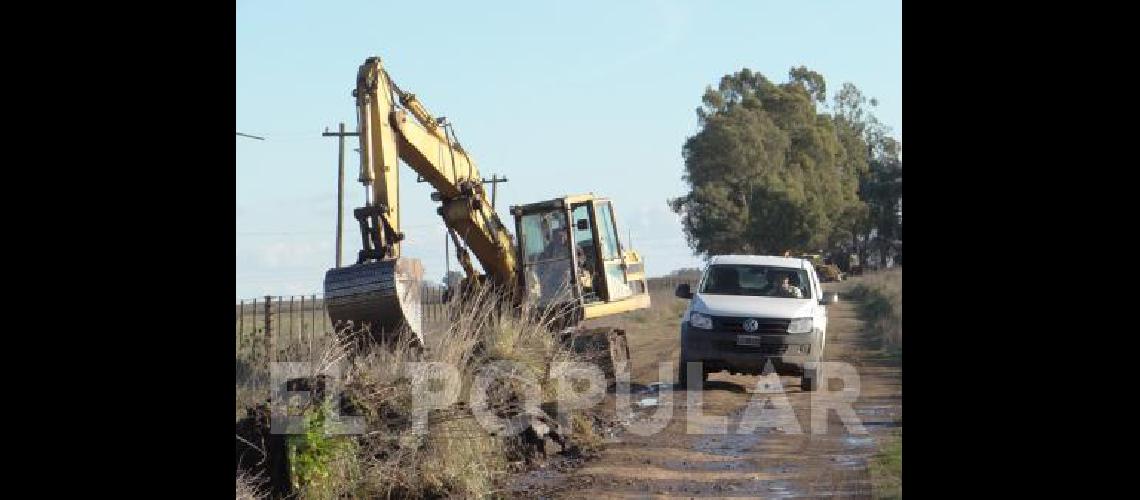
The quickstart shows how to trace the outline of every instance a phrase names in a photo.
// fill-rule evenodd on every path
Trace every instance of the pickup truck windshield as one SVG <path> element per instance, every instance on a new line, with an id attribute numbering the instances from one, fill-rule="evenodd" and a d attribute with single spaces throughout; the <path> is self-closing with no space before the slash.
<path id="1" fill-rule="evenodd" d="M 756 265 L 718 264 L 710 267 L 703 280 L 699 292 L 705 294 L 756 296 L 812 299 L 810 282 L 806 270 L 794 268 Z"/>

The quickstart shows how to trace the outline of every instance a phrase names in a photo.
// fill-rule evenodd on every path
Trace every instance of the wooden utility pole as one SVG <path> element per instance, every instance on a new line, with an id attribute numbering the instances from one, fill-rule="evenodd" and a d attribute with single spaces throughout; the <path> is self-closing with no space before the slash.
<path id="1" fill-rule="evenodd" d="M 495 173 L 490 180 L 484 180 L 483 183 L 488 183 L 492 184 L 492 208 L 495 208 L 496 192 L 497 184 L 501 182 L 506 182 L 509 180 L 505 177 L 500 178 Z"/>
<path id="2" fill-rule="evenodd" d="M 338 137 L 339 142 L 338 165 L 338 195 L 337 214 L 336 237 L 336 255 L 335 264 L 338 269 L 342 264 L 343 205 L 344 203 L 344 165 L 345 145 L 344 138 L 347 136 L 359 136 L 359 132 L 345 132 L 345 125 L 342 121 L 339 125 L 339 132 L 328 132 L 327 128 L 322 135 L 327 137 L 332 136 Z"/>

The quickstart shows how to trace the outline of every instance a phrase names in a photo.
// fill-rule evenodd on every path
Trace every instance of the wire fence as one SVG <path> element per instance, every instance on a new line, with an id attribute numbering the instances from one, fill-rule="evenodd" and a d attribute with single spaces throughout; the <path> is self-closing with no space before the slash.
<path id="1" fill-rule="evenodd" d="M 267 296 L 241 300 L 236 304 L 235 313 L 236 344 L 239 350 L 256 348 L 268 350 L 275 345 L 279 350 L 282 346 L 318 343 L 335 331 L 322 294 Z M 444 288 L 437 286 L 425 286 L 421 292 L 424 322 L 442 321 L 445 316 Z"/>
<path id="2" fill-rule="evenodd" d="M 321 294 L 266 296 L 242 300 L 235 307 L 236 318 L 235 323 L 236 339 L 239 350 L 250 349 L 268 350 L 275 345 L 279 350 L 282 346 L 318 343 L 335 331 L 325 303 Z M 425 285 L 421 292 L 423 318 L 425 322 L 437 322 L 446 320 L 447 312 L 444 298 L 446 289 L 441 286 Z M 694 286 L 697 278 L 686 276 L 670 276 L 646 279 L 650 293 L 671 293 L 679 284 L 686 283 Z"/>

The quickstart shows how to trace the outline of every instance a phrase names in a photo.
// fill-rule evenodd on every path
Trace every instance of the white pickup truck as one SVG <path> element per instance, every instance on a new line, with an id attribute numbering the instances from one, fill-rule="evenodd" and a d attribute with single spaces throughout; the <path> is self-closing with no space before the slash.
<path id="1" fill-rule="evenodd" d="M 676 296 L 692 300 L 681 319 L 681 353 L 679 361 L 679 383 L 689 387 L 691 377 L 699 375 L 700 383 L 693 380 L 691 389 L 700 389 L 710 373 L 727 370 L 732 373 L 761 374 L 769 361 L 777 374 L 801 376 L 801 390 L 812 391 L 817 389 L 823 377 L 821 363 L 826 343 L 827 305 L 838 301 L 835 294 L 824 295 L 816 270 L 809 261 L 797 258 L 747 255 L 722 255 L 711 258 L 694 292 L 688 284 L 681 284 L 676 291 Z"/>

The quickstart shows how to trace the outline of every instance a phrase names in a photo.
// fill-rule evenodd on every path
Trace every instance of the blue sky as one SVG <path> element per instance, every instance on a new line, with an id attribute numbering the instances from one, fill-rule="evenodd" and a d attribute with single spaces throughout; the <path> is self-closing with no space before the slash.
<path id="1" fill-rule="evenodd" d="M 308 2 L 238 1 L 236 11 L 236 131 L 267 137 L 263 142 L 236 136 L 236 297 L 320 293 L 324 271 L 333 265 L 336 210 L 336 139 L 319 135 L 343 120 L 350 131 L 356 128 L 351 91 L 358 65 L 368 56 L 379 55 L 398 86 L 417 95 L 435 116 L 447 116 L 484 175 L 506 175 L 511 181 L 499 186 L 497 206 L 506 221 L 506 206 L 588 191 L 614 199 L 623 237 L 632 232 L 634 247 L 643 253 L 650 276 L 701 264 L 685 244 L 678 218 L 669 211 L 665 200 L 685 193 L 681 146 L 697 129 L 696 108 L 704 88 L 728 73 L 747 67 L 783 82 L 790 67 L 804 65 L 826 76 L 830 94 L 849 81 L 880 102 L 874 113 L 901 139 L 901 1 L 678 1 Z M 404 255 L 422 259 L 429 279 L 439 280 L 444 273 L 444 233 L 426 184 L 416 184 L 413 171 L 402 169 Z M 356 182 L 357 157 L 350 140 L 346 158 L 346 214 L 363 203 L 363 187 Z M 346 216 L 344 261 L 352 262 L 361 242 L 354 218 Z"/>

